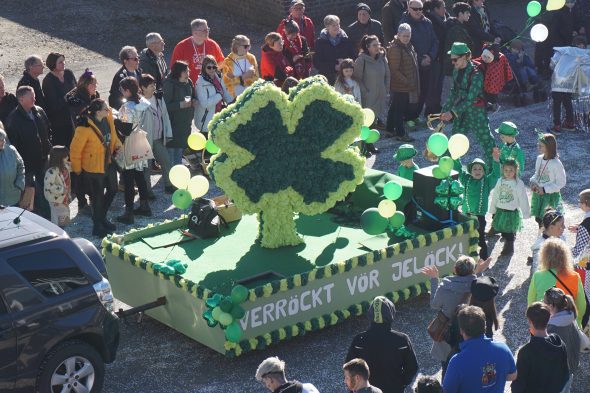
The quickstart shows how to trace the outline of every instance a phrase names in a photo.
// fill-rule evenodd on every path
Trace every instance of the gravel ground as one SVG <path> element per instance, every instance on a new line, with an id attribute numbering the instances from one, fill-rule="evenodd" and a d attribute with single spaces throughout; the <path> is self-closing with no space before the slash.
<path id="1" fill-rule="evenodd" d="M 137 3 L 129 0 L 92 2 L 88 0 L 62 0 L 56 8 L 56 1 L 4 0 L 0 9 L 0 69 L 5 76 L 9 91 L 13 91 L 20 76 L 23 58 L 35 50 L 44 56 L 51 50 L 60 50 L 66 54 L 69 65 L 78 76 L 89 64 L 98 76 L 101 92 L 108 90 L 111 78 L 118 66 L 116 59 L 119 48 L 127 42 L 143 48 L 142 39 L 148 31 L 159 30 L 169 44 L 168 48 L 188 34 L 189 20 L 197 16 L 209 19 L 213 37 L 218 40 L 227 52 L 231 37 L 239 31 L 251 37 L 254 49 L 261 43 L 266 28 L 247 23 L 220 10 L 198 8 L 198 2 L 144 0 L 139 8 Z M 288 377 L 314 383 L 321 392 L 344 392 L 341 365 L 352 336 L 366 328 L 368 322 L 362 317 L 354 318 L 340 325 L 260 351 L 251 352 L 237 359 L 228 359 L 148 317 L 140 324 L 131 322 L 122 324 L 122 337 L 116 363 L 107 366 L 104 393 L 137 392 L 264 392 L 264 388 L 253 379 L 258 363 L 268 356 L 276 355 L 287 361 Z M 501 246 L 497 238 L 489 241 L 494 262 L 488 274 L 497 278 L 502 289 L 497 301 L 501 327 L 495 334 L 495 339 L 506 342 L 515 353 L 529 338 L 525 316 L 526 296 L 531 272 L 525 260 L 537 233 L 534 220 L 527 220 L 523 232 L 517 236 L 515 255 L 511 258 L 499 257 Z M 558 138 L 560 155 L 568 173 L 568 184 L 562 191 L 566 209 L 566 225 L 578 223 L 583 215 L 577 207 L 577 193 L 588 186 L 586 160 L 590 145 L 587 134 L 567 133 Z M 397 305 L 394 328 L 410 334 L 420 365 L 420 373 L 437 375 L 440 366 L 429 356 L 430 344 L 425 327 L 435 313 L 429 309 L 427 296 L 423 296 Z M 534 128 L 544 129 L 549 123 L 548 104 L 531 105 L 524 108 L 513 108 L 506 103 L 499 112 L 491 116 L 492 128 L 497 127 L 501 121 L 511 120 L 517 123 L 521 131 L 518 140 L 526 154 L 527 167 L 523 175 L 526 184 L 532 173 L 536 151 L 536 138 Z M 158 174 L 151 177 L 159 199 L 152 204 L 154 218 L 137 218 L 135 227 L 142 227 L 148 223 L 177 216 L 179 212 L 170 205 L 170 198 L 164 195 Z M 389 138 L 376 143 L 382 152 L 368 161 L 368 166 L 389 171 L 397 170 L 391 156 L 399 145 Z M 516 27 L 522 26 L 524 19 L 524 6 L 492 5 L 495 17 Z M 68 230 L 71 236 L 89 238 L 99 245 L 100 240 L 91 236 L 91 221 L 89 217 L 77 214 L 75 202 L 72 206 L 73 221 Z M 590 383 L 590 356 L 583 355 L 580 369 L 574 380 L 572 392 L 586 392 Z M 123 198 L 121 192 L 114 201 L 111 216 L 122 214 Z M 423 146 L 429 131 L 422 130 L 412 133 L 420 150 Z M 465 161 L 482 155 L 472 137 L 473 146 Z M 567 241 L 573 245 L 574 236 L 569 235 Z M 418 165 L 428 165 L 419 158 Z M 120 231 L 130 229 L 119 226 Z"/>

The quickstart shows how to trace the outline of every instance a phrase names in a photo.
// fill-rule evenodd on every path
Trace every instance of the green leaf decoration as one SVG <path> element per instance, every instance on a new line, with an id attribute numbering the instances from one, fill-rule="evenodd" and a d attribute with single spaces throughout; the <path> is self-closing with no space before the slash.
<path id="1" fill-rule="evenodd" d="M 289 97 L 272 83 L 261 81 L 255 83 L 242 94 L 235 103 L 214 116 L 209 126 L 210 137 L 220 150 L 212 159 L 208 169 L 215 181 L 245 214 L 259 214 L 260 228 L 259 239 L 263 247 L 272 248 L 297 245 L 303 242 L 296 232 L 294 213 L 316 215 L 329 209 L 351 192 L 363 181 L 364 161 L 356 151 L 348 148 L 359 134 L 364 119 L 360 106 L 337 93 L 320 77 L 312 77 L 303 81 L 295 88 L 291 89 Z"/>
<path id="2" fill-rule="evenodd" d="M 450 185 L 449 181 L 446 179 L 442 181 L 441 182 L 441 183 L 435 187 L 435 191 L 437 195 L 441 196 L 445 196 L 449 195 L 449 191 Z"/>
<path id="3" fill-rule="evenodd" d="M 460 206 L 462 202 L 462 198 L 460 197 L 454 196 L 449 199 L 449 204 L 451 209 L 453 210 L 457 210 L 459 206 Z"/>
<path id="4" fill-rule="evenodd" d="M 447 197 L 441 196 L 437 196 L 434 201 L 436 205 L 438 205 L 441 209 L 445 210 L 449 210 L 449 198 Z"/>
<path id="5" fill-rule="evenodd" d="M 464 190 L 464 188 L 460 182 L 456 180 L 453 180 L 451 184 L 450 191 L 450 195 L 453 196 L 457 197 L 463 194 Z"/>

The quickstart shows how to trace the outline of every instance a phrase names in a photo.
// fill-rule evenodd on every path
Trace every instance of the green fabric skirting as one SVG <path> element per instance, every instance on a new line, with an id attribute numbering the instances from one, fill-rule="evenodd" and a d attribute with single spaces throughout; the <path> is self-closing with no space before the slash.
<path id="1" fill-rule="evenodd" d="M 562 204 L 561 195 L 559 191 L 554 193 L 547 193 L 541 196 L 537 193 L 532 193 L 531 206 L 531 215 L 538 218 L 542 218 L 544 215 L 546 206 L 550 206 L 560 212 L 563 212 L 563 208 Z"/>
<path id="2" fill-rule="evenodd" d="M 492 222 L 492 226 L 495 231 L 502 233 L 515 233 L 519 231 L 522 227 L 522 214 L 519 209 L 512 211 L 498 209 L 495 214 Z"/>

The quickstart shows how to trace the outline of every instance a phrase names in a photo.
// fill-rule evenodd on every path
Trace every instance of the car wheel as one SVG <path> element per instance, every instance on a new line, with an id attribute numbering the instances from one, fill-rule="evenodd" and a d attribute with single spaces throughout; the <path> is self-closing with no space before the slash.
<path id="1" fill-rule="evenodd" d="M 58 345 L 47 354 L 40 367 L 40 371 L 37 377 L 36 392 L 41 393 L 96 393 L 101 391 L 104 378 L 104 363 L 102 358 L 94 348 L 84 342 L 77 340 L 72 340 Z"/>

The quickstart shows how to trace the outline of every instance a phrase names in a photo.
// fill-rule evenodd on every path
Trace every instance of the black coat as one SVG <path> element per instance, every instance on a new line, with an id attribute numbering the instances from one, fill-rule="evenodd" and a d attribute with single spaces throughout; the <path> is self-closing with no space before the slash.
<path id="1" fill-rule="evenodd" d="M 362 39 L 365 35 L 376 35 L 378 38 L 382 46 L 386 47 L 388 43 L 384 42 L 384 38 L 382 26 L 380 22 L 374 19 L 370 19 L 366 25 L 361 24 L 358 20 L 353 23 L 347 27 L 346 32 L 353 44 L 357 53 L 360 52 L 360 43 Z"/>
<path id="2" fill-rule="evenodd" d="M 566 349 L 565 345 L 558 335 L 554 334 L 544 337 L 531 337 L 530 342 L 526 344 L 519 350 L 517 360 L 517 379 L 511 383 L 512 393 L 535 393 L 539 392 L 548 393 L 557 393 L 561 392 L 570 375 L 568 366 Z"/>
<path id="3" fill-rule="evenodd" d="M 65 70 L 63 83 L 54 75 L 50 72 L 43 80 L 42 86 L 46 101 L 46 112 L 51 124 L 52 133 L 50 137 L 53 145 L 60 145 L 69 146 L 73 137 L 74 129 L 67 102 L 66 101 L 66 94 L 76 86 L 76 79 L 72 71 Z"/>
<path id="4" fill-rule="evenodd" d="M 572 8 L 571 10 L 565 6 L 559 10 L 552 12 L 552 19 L 549 28 L 549 41 L 552 47 L 557 47 L 570 46 L 572 43 L 573 33 L 576 29 L 576 24 L 575 15 Z"/>
<path id="5" fill-rule="evenodd" d="M 8 115 L 18 106 L 18 102 L 14 94 L 6 93 L 0 102 L 0 121 L 5 125 Z"/>
<path id="6" fill-rule="evenodd" d="M 66 94 L 66 101 L 68 105 L 70 115 L 73 123 L 77 125 L 80 116 L 84 110 L 88 107 L 90 103 L 93 99 L 100 98 L 98 91 L 96 92 L 94 96 L 90 96 L 87 91 L 82 90 L 78 90 L 78 88 L 75 88 Z"/>
<path id="7" fill-rule="evenodd" d="M 51 145 L 49 138 L 51 131 L 48 119 L 43 109 L 36 106 L 32 108 L 33 121 L 19 104 L 8 117 L 6 124 L 6 131 L 10 142 L 17 150 L 23 159 L 25 166 L 25 178 L 28 185 L 32 184 L 32 180 L 35 175 L 40 176 L 44 176 L 44 171 Z"/>
<path id="8" fill-rule="evenodd" d="M 481 55 L 484 42 L 493 42 L 497 35 L 494 29 L 493 23 L 488 8 L 484 6 L 484 10 L 487 15 L 490 26 L 490 31 L 489 33 L 484 30 L 483 23 L 481 16 L 472 5 L 470 13 L 470 17 L 466 25 L 468 31 L 473 41 L 473 49 L 472 58 L 478 57 Z"/>
<path id="9" fill-rule="evenodd" d="M 161 64 L 164 73 L 162 73 L 158 64 L 158 59 L 154 53 L 148 48 L 144 48 L 139 55 L 140 59 L 141 68 L 143 73 L 148 74 L 154 77 L 156 81 L 156 87 L 158 90 L 162 89 L 162 83 L 164 79 L 168 76 L 169 72 L 169 68 L 167 63 L 162 57 Z"/>
<path id="10" fill-rule="evenodd" d="M 322 33 L 319 38 L 316 40 L 315 47 L 316 52 L 313 58 L 314 65 L 318 70 L 320 74 L 325 76 L 329 80 L 330 86 L 334 84 L 336 77 L 336 72 L 335 67 L 337 63 L 337 59 L 344 59 L 348 58 L 355 59 L 359 53 L 355 53 L 352 41 L 344 34 L 337 45 L 332 45 L 329 39 Z"/>
<path id="11" fill-rule="evenodd" d="M 431 20 L 435 33 L 439 43 L 438 48 L 437 60 L 442 61 L 446 53 L 444 49 L 445 44 L 447 27 L 446 26 L 446 19 L 441 18 L 440 16 L 434 12 L 426 12 L 425 16 Z"/>
<path id="12" fill-rule="evenodd" d="M 409 337 L 405 334 L 392 330 L 390 324 L 382 324 L 372 323 L 368 330 L 357 335 L 352 342 L 345 361 L 357 358 L 362 358 L 367 362 L 370 370 L 370 384 L 381 389 L 383 393 L 403 393 L 406 386 L 410 385 L 418 370 L 418 363 Z"/>
<path id="13" fill-rule="evenodd" d="M 23 86 L 30 86 L 34 89 L 35 95 L 35 105 L 40 107 L 45 110 L 46 108 L 46 103 L 44 94 L 41 85 L 40 81 L 38 79 L 34 79 L 28 72 L 24 71 L 23 76 L 19 81 L 16 88 Z"/>
<path id="14" fill-rule="evenodd" d="M 126 77 L 130 76 L 135 77 L 138 81 L 141 76 L 142 72 L 141 68 L 139 68 L 134 72 L 130 72 L 123 66 L 118 70 L 114 76 L 109 93 L 109 99 L 108 97 L 109 106 L 117 110 L 119 110 L 123 103 L 123 96 L 120 90 L 120 81 Z"/>

